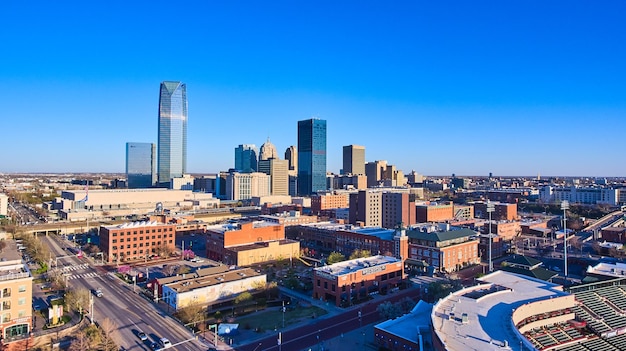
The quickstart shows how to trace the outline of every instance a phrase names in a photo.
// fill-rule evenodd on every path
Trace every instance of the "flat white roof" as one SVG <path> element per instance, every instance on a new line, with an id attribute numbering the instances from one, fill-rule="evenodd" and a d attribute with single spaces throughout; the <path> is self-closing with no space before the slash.
<path id="1" fill-rule="evenodd" d="M 520 350 L 520 335 L 513 325 L 511 318 L 514 310 L 524 304 L 570 294 L 563 292 L 561 286 L 536 279 L 503 271 L 497 271 L 483 277 L 481 281 L 486 283 L 479 286 L 463 289 L 441 300 L 434 307 L 431 316 L 434 331 L 449 351 L 462 351 L 475 350 L 479 351 L 494 350 Z M 500 291 L 487 294 L 478 299 L 462 296 L 470 292 L 488 288 L 497 286 Z M 468 322 L 464 324 L 460 321 L 463 314 L 467 314 Z M 502 346 L 505 340 L 509 343 L 508 348 Z M 454 318 L 448 319 L 452 313 Z"/>
<path id="2" fill-rule="evenodd" d="M 365 258 L 362 258 L 339 262 L 331 265 L 314 268 L 314 271 L 326 273 L 336 277 L 372 267 L 381 266 L 392 263 L 398 263 L 402 261 L 394 257 L 378 255 Z"/>
<path id="3" fill-rule="evenodd" d="M 622 278 L 626 277 L 626 264 L 617 262 L 613 264 L 609 263 L 600 263 L 593 267 L 589 266 L 586 272 L 594 274 L 618 278 Z"/>

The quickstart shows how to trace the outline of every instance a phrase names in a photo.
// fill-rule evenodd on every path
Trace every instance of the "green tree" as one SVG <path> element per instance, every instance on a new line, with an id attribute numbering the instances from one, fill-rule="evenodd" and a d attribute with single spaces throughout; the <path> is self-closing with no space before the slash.
<path id="1" fill-rule="evenodd" d="M 251 301 L 253 298 L 252 294 L 249 292 L 245 291 L 240 294 L 235 298 L 234 303 L 238 305 L 244 304 Z"/>
<path id="2" fill-rule="evenodd" d="M 331 252 L 326 261 L 328 265 L 340 262 L 347 260 L 346 259 L 344 255 L 338 252 Z"/>
<path id="3" fill-rule="evenodd" d="M 185 265 L 180 265 L 176 270 L 176 274 L 183 275 L 181 274 L 186 274 L 190 272 L 191 272 L 191 270 L 189 266 Z"/>
<path id="4" fill-rule="evenodd" d="M 349 257 L 350 260 L 354 259 L 371 257 L 372 256 L 370 251 L 368 250 L 363 250 L 355 249 L 351 254 Z"/>

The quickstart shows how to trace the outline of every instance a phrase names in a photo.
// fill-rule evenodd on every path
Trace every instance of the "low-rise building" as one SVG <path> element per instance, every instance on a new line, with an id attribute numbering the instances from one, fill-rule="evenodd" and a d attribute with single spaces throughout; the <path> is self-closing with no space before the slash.
<path id="1" fill-rule="evenodd" d="M 469 265 L 476 264 L 480 262 L 478 247 L 479 242 L 477 233 L 469 229 L 461 228 L 452 228 L 444 231 L 410 230 L 406 232 L 409 242 L 408 247 L 409 249 L 408 258 L 415 261 L 423 261 L 434 268 L 436 271 L 449 272 L 456 271 Z"/>
<path id="2" fill-rule="evenodd" d="M 232 299 L 243 292 L 253 290 L 266 284 L 266 275 L 257 272 L 249 268 L 228 270 L 220 272 L 198 276 L 191 275 L 187 278 L 166 283 L 161 286 L 162 299 L 175 310 L 192 305 L 206 306 L 218 302 Z"/>
<path id="3" fill-rule="evenodd" d="M 229 265 L 236 265 L 243 266 L 289 258 L 300 257 L 300 242 L 292 240 L 285 239 L 285 225 L 266 221 L 249 221 L 251 222 L 232 223 L 207 227 L 206 249 L 208 258 Z"/>
<path id="4" fill-rule="evenodd" d="M 454 218 L 454 205 L 451 203 L 442 204 L 438 203 L 430 203 L 426 204 L 420 204 L 416 205 L 416 223 L 437 222 L 443 222 Z"/>
<path id="5" fill-rule="evenodd" d="M 140 260 L 144 260 L 152 256 L 158 256 L 175 251 L 175 242 L 176 224 L 161 223 L 154 221 L 141 221 L 108 226 L 101 226 L 99 230 L 100 239 L 99 248 L 103 252 L 105 261 L 110 263 Z"/>
<path id="6" fill-rule="evenodd" d="M 403 278 L 403 265 L 401 260 L 393 257 L 379 255 L 370 257 L 345 261 L 313 269 L 313 298 L 330 302 L 338 306 L 346 306 L 355 303 L 371 294 L 375 294 L 381 292 L 385 293 L 390 290 L 398 287 Z"/>

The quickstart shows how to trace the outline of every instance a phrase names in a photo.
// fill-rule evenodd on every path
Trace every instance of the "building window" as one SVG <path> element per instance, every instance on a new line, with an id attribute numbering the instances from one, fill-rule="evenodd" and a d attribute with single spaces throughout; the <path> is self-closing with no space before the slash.
<path id="1" fill-rule="evenodd" d="M 5 323 L 6 323 L 10 322 L 11 318 L 11 317 L 10 313 L 5 313 L 3 314 L 2 315 L 2 322 Z"/>
<path id="2" fill-rule="evenodd" d="M 26 314 L 24 310 L 20 310 L 18 313 L 18 318 L 22 318 L 25 317 Z"/>
<path id="3" fill-rule="evenodd" d="M 333 284 L 331 285 L 331 289 L 334 293 L 336 290 L 335 284 Z"/>
<path id="4" fill-rule="evenodd" d="M 2 304 L 2 310 L 7 310 L 11 309 L 11 301 L 9 300 L 7 301 L 3 301 Z"/>
<path id="5" fill-rule="evenodd" d="M 112 242 L 113 243 L 117 243 L 117 239 L 113 239 Z"/>
<path id="6" fill-rule="evenodd" d="M 8 288 L 3 288 L 2 291 L 2 297 L 10 297 L 11 295 L 11 288 L 10 288 L 6 287 Z"/>
<path id="7" fill-rule="evenodd" d="M 21 292 L 26 292 L 26 286 L 24 285 L 22 285 L 18 287 L 18 292 L 23 293 Z"/>
<path id="8" fill-rule="evenodd" d="M 317 286 L 320 287 L 320 283 L 321 285 L 320 280 L 321 279 L 318 279 L 317 282 Z"/>
<path id="9" fill-rule="evenodd" d="M 328 282 L 324 282 L 324 289 L 328 289 Z"/>
<path id="10" fill-rule="evenodd" d="M 18 301 L 18 305 L 24 305 L 26 302 L 26 298 L 19 298 Z"/>

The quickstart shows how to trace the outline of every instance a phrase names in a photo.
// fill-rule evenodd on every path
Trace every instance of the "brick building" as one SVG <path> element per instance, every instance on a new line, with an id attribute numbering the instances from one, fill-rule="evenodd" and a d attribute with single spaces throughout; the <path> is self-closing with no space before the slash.
<path id="1" fill-rule="evenodd" d="M 486 221 L 482 228 L 482 233 L 487 234 L 489 233 L 489 226 L 491 226 L 491 233 L 503 237 L 504 240 L 511 240 L 517 236 L 521 233 L 521 229 L 520 222 L 516 221 L 499 221 L 493 220 L 490 222 Z"/>
<path id="2" fill-rule="evenodd" d="M 293 257 L 299 257 L 300 245 L 297 241 L 285 239 L 285 227 L 281 224 L 264 221 L 251 221 L 247 222 L 221 225 L 208 227 L 206 232 L 207 236 L 206 247 L 208 258 L 229 265 L 249 265 Z"/>
<path id="3" fill-rule="evenodd" d="M 432 204 L 422 204 L 416 205 L 416 219 L 417 223 L 436 222 L 443 222 L 454 218 L 454 207 L 452 203 L 442 204 L 434 203 Z"/>
<path id="4" fill-rule="evenodd" d="M 453 272 L 472 264 L 476 264 L 480 262 L 478 251 L 478 241 L 477 233 L 469 229 L 456 229 L 432 232 L 417 230 L 408 230 L 407 234 L 409 242 L 409 249 L 408 258 L 414 261 L 422 261 L 433 267 L 437 271 Z"/>
<path id="5" fill-rule="evenodd" d="M 403 267 L 402 260 L 392 257 L 378 255 L 370 257 L 340 262 L 332 265 L 314 268 L 313 273 L 313 298 L 334 303 L 337 306 L 348 306 L 366 298 L 368 294 L 385 293 L 391 289 L 397 288 L 403 278 Z"/>
<path id="6" fill-rule="evenodd" d="M 349 210 L 349 223 L 354 224 L 368 226 L 388 228 L 397 228 L 400 224 L 407 225 L 411 225 L 416 223 L 415 212 L 415 204 L 412 200 L 408 192 L 400 191 L 363 190 L 350 195 Z"/>
<path id="7" fill-rule="evenodd" d="M 175 251 L 175 242 L 176 224 L 171 224 L 161 223 L 154 221 L 142 221 L 109 226 L 101 226 L 99 230 L 100 239 L 99 248 L 104 254 L 104 258 L 108 263 L 138 260 L 142 260 L 154 255 L 158 256 Z"/>
<path id="8" fill-rule="evenodd" d="M 326 222 L 290 227 L 287 231 L 288 238 L 300 242 L 302 246 L 326 254 L 335 251 L 347 256 L 351 254 L 356 250 L 367 250 L 374 254 L 393 256 L 397 258 L 406 258 L 408 254 L 408 238 L 403 230 L 388 229 L 377 227 L 358 227 L 350 225 Z"/>
<path id="9" fill-rule="evenodd" d="M 518 216 L 517 213 L 517 203 L 505 203 L 493 202 L 494 208 L 494 212 L 491 213 L 491 220 L 516 220 Z M 487 202 L 474 202 L 474 208 L 475 216 L 482 219 L 488 219 L 489 215 L 487 211 Z"/>
<path id="10" fill-rule="evenodd" d="M 343 192 L 340 193 L 335 192 L 331 193 L 322 194 L 311 196 L 311 213 L 318 215 L 323 211 L 331 209 L 344 208 L 348 208 L 349 200 L 349 193 Z"/>

